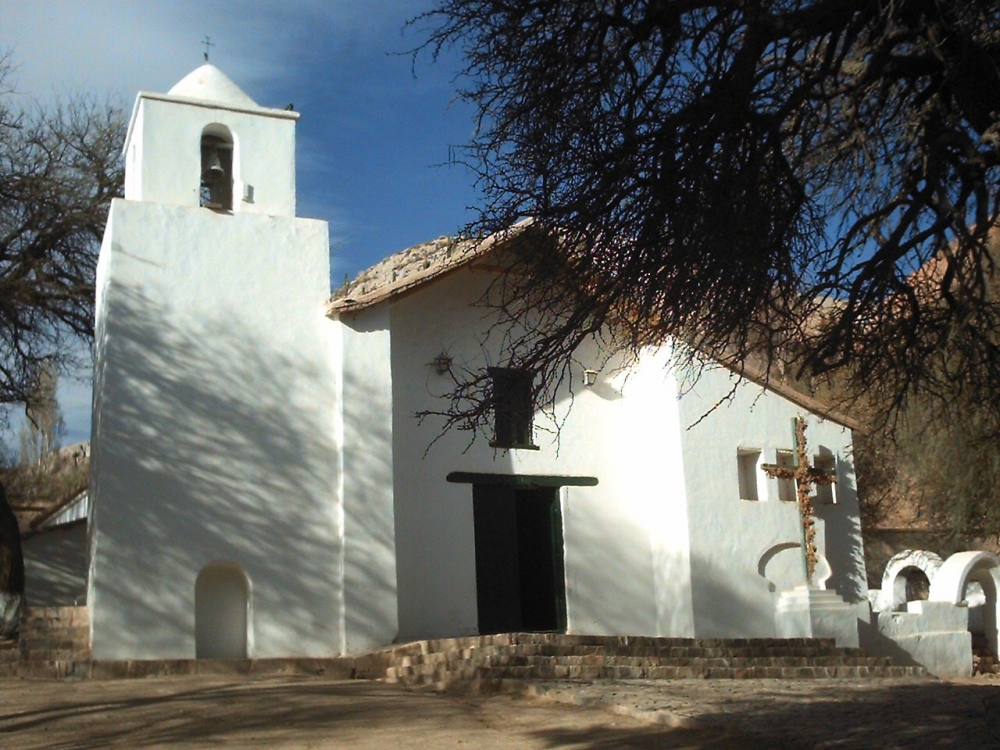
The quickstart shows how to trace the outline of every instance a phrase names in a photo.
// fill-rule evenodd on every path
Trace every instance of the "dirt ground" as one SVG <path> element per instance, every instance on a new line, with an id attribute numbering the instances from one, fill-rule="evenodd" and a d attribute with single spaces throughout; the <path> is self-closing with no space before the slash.
<path id="1" fill-rule="evenodd" d="M 902 684 L 891 681 L 852 683 L 833 681 L 683 681 L 647 685 L 610 683 L 581 689 L 558 687 L 541 699 L 509 696 L 463 697 L 408 691 L 393 685 L 314 678 L 197 677 L 107 681 L 54 681 L 0 680 L 0 747 L 5 750 L 126 748 L 349 748 L 353 750 L 472 748 L 599 750 L 625 749 L 702 750 L 762 750 L 774 748 L 901 748 L 952 747 L 967 750 L 1000 746 L 988 730 L 989 714 L 984 707 L 1000 693 L 996 684 L 954 684 L 928 680 Z M 695 728 L 676 728 L 655 723 L 676 719 Z"/>

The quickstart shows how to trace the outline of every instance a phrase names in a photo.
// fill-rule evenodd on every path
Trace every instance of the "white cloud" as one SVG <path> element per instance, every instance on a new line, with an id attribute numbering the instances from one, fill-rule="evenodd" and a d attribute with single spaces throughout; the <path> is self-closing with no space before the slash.
<path id="1" fill-rule="evenodd" d="M 138 90 L 165 91 L 203 61 L 201 40 L 207 35 L 212 39 L 211 59 L 255 98 L 310 64 L 317 54 L 333 45 L 377 45 L 428 4 L 426 0 L 384 0 L 374 3 L 361 0 L 287 0 L 283 2 L 205 0 L 201 2 L 104 0 L 98 2 L 79 0 L 0 0 L 0 49 L 12 49 L 19 66 L 17 77 L 20 89 L 41 98 L 83 89 L 100 95 L 113 94 L 130 99 Z"/>

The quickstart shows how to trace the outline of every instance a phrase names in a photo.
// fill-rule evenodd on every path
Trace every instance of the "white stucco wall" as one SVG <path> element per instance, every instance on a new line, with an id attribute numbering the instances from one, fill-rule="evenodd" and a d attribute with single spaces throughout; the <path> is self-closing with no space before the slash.
<path id="1" fill-rule="evenodd" d="M 25 571 L 25 598 L 31 607 L 81 605 L 86 603 L 88 557 L 87 552 L 87 525 L 81 521 L 48 529 L 25 537 L 22 542 Z"/>
<path id="2" fill-rule="evenodd" d="M 421 426 L 413 415 L 424 409 L 441 409 L 450 380 L 428 364 L 443 350 L 454 358 L 454 367 L 471 369 L 502 364 L 489 343 L 484 349 L 479 343 L 485 328 L 482 308 L 471 307 L 489 282 L 489 274 L 464 269 L 397 300 L 351 317 L 382 316 L 381 308 L 390 308 L 393 408 L 393 468 L 401 639 L 475 633 L 477 629 L 476 575 L 472 485 L 446 482 L 449 472 L 550 475 L 598 478 L 597 487 L 564 486 L 562 502 L 568 631 L 577 633 L 692 634 L 683 481 L 676 446 L 677 405 L 669 389 L 659 387 L 664 372 L 653 362 L 654 378 L 635 377 L 623 384 L 604 374 L 593 388 L 583 388 L 578 375 L 574 394 L 563 392 L 557 408 L 564 421 L 558 434 L 543 416 L 537 415 L 534 436 L 539 450 L 494 450 L 483 435 L 470 445 L 469 433 L 454 431 L 441 435 L 441 421 L 429 417 Z M 600 361 L 597 351 L 579 353 L 581 368 Z"/>
<path id="3" fill-rule="evenodd" d="M 324 312 L 329 272 L 327 228 L 325 222 L 243 213 L 227 215 L 196 207 L 118 200 L 112 205 L 98 269 L 97 331 L 93 441 L 92 559 L 89 585 L 94 657 L 99 659 L 188 658 L 195 656 L 194 599 L 196 575 L 210 562 L 233 562 L 246 572 L 252 591 L 254 657 L 337 654 L 343 642 L 342 534 L 335 455 L 334 353 Z"/>
<path id="4" fill-rule="evenodd" d="M 228 128 L 234 140 L 233 169 L 233 212 L 295 217 L 295 122 L 298 113 L 262 108 L 247 110 L 233 109 L 220 104 L 215 106 L 169 95 L 144 93 L 138 98 L 125 151 L 127 170 L 124 198 L 130 200 L 197 207 L 199 203 L 201 167 L 201 138 L 206 125 L 217 124 Z M 245 185 L 253 186 L 253 201 L 242 200 Z"/>
<path id="5" fill-rule="evenodd" d="M 638 362 L 609 381 L 609 386 L 621 393 L 623 420 L 614 444 L 609 447 L 620 466 L 626 492 L 641 503 L 650 538 L 656 609 L 656 636 L 692 637 L 695 631 L 691 581 L 691 566 L 689 517 L 681 446 L 683 431 L 676 396 L 676 379 L 668 366 L 669 350 L 665 347 L 659 350 L 647 349 Z"/>
<path id="6" fill-rule="evenodd" d="M 897 663 L 904 664 L 914 663 L 923 666 L 930 674 L 943 679 L 973 676 L 972 636 L 968 628 L 968 609 L 949 602 L 931 601 L 911 601 L 906 603 L 904 611 L 876 612 L 875 621 L 878 637 L 867 647 L 871 654 L 892 656 Z"/>
<path id="7" fill-rule="evenodd" d="M 340 430 L 343 448 L 342 496 L 344 500 L 345 652 L 352 653 L 391 643 L 398 633 L 393 487 L 392 393 L 388 310 L 383 307 L 361 318 L 353 317 L 345 323 L 332 321 L 341 354 L 341 398 Z"/>
<path id="8" fill-rule="evenodd" d="M 826 584 L 848 602 L 867 610 L 867 590 L 849 430 L 834 422 L 818 418 L 780 396 L 747 382 L 729 396 L 736 378 L 724 368 L 707 369 L 691 388 L 685 387 L 679 402 L 691 540 L 695 630 L 699 637 L 766 637 L 775 635 L 774 595 L 804 581 L 798 505 L 778 500 L 778 480 L 766 478 L 758 467 L 760 500 L 740 500 L 737 461 L 738 449 L 760 449 L 762 463 L 776 463 L 776 450 L 794 448 L 793 419 L 802 415 L 809 422 L 806 434 L 809 455 L 826 454 L 836 457 L 836 505 L 816 504 L 817 549 L 829 559 L 833 574 Z"/>

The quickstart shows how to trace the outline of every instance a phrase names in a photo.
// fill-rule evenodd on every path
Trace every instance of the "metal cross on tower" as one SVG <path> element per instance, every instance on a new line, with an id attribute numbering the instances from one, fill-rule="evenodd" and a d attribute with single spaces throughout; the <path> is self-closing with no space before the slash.
<path id="1" fill-rule="evenodd" d="M 794 423 L 795 446 L 797 463 L 795 467 L 781 466 L 774 464 L 764 464 L 761 468 L 767 475 L 778 479 L 795 481 L 797 490 L 797 500 L 802 524 L 803 542 L 807 581 L 811 583 L 818 558 L 818 554 L 815 541 L 815 521 L 813 517 L 812 497 L 813 487 L 836 483 L 835 472 L 810 466 L 807 451 L 805 432 L 807 425 L 803 418 L 797 417 Z"/>
<path id="2" fill-rule="evenodd" d="M 216 45 L 210 41 L 210 37 L 206 35 L 201 43 L 205 46 L 204 59 L 207 62 L 209 58 L 210 47 Z"/>

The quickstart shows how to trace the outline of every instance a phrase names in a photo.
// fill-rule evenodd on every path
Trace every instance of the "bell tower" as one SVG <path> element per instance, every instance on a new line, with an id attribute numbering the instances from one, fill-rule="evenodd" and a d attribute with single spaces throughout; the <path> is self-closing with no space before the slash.
<path id="1" fill-rule="evenodd" d="M 169 659 L 336 655 L 344 650 L 342 549 L 343 535 L 338 459 L 336 349 L 324 308 L 330 292 L 328 224 L 295 216 L 295 126 L 299 113 L 259 106 L 218 69 L 205 63 L 164 94 L 139 93 L 125 143 L 126 179 L 124 198 L 112 202 L 98 264 L 92 445 L 89 600 L 94 657 L 100 659 Z"/>
<path id="2" fill-rule="evenodd" d="M 260 107 L 215 66 L 206 63 L 182 79 L 166 94 L 142 92 L 138 95 L 125 146 L 126 166 L 125 199 L 175 205 L 200 206 L 224 212 L 295 216 L 295 124 L 300 114 L 293 111 Z"/>

